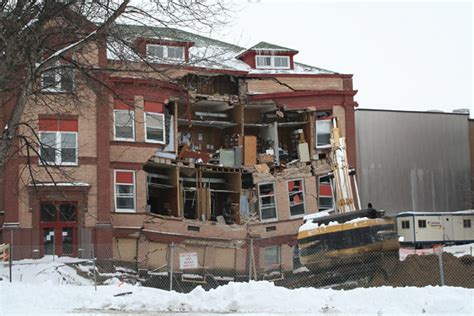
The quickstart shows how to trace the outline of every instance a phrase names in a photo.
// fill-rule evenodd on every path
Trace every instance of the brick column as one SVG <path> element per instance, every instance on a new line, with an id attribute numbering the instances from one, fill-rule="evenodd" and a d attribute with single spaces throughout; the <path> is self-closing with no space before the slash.
<path id="1" fill-rule="evenodd" d="M 104 93 L 98 96 L 96 106 L 96 116 L 97 124 L 96 129 L 97 147 L 97 218 L 95 239 L 96 253 L 98 259 L 112 259 L 113 231 L 111 221 L 111 216 L 110 193 L 111 189 L 110 172 L 110 130 L 111 122 L 109 100 L 109 93 Z"/>

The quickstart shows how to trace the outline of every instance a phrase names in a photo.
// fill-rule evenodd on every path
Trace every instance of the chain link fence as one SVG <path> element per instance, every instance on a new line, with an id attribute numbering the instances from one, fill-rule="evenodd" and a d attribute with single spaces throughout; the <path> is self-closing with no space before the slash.
<path id="1" fill-rule="evenodd" d="M 138 246 L 141 241 L 137 239 L 121 240 L 113 245 L 97 245 L 93 247 L 88 236 L 75 247 L 67 250 L 72 254 L 56 255 L 65 250 L 63 245 L 43 245 L 43 249 L 33 249 L 29 246 L 11 244 L 9 249 L 0 253 L 1 263 L 0 277 L 6 281 L 19 282 L 28 282 L 32 279 L 56 275 L 58 282 L 95 286 L 124 282 L 162 289 L 186 293 L 199 286 L 210 289 L 232 282 L 247 282 L 251 280 L 264 280 L 274 282 L 275 285 L 290 288 L 312 287 L 319 288 L 348 289 L 363 287 L 391 286 L 398 287 L 413 286 L 420 287 L 432 285 L 474 288 L 474 261 L 472 246 L 466 245 L 463 253 L 453 254 L 440 248 L 420 250 L 401 249 L 398 253 L 381 253 L 373 252 L 347 260 L 335 256 L 332 266 L 321 268 L 313 265 L 310 270 L 299 262 L 298 251 L 290 252 L 279 246 L 263 246 L 251 239 L 248 245 L 225 248 L 208 247 L 185 244 L 163 244 L 155 243 L 144 250 Z M 21 257 L 38 258 L 17 260 Z M 284 260 L 290 254 L 290 260 Z"/>

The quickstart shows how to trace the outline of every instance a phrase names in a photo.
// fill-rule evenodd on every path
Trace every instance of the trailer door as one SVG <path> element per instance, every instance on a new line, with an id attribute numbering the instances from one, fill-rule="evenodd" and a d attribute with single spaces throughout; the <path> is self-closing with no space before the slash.
<path id="1" fill-rule="evenodd" d="M 449 242 L 454 241 L 454 219 L 452 215 L 444 215 L 443 217 L 442 215 L 443 227 L 443 239 L 445 242 Z"/>

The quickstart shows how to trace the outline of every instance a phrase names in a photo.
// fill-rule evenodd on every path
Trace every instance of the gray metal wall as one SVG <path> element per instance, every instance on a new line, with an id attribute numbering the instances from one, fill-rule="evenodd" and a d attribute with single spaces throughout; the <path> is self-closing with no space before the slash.
<path id="1" fill-rule="evenodd" d="M 370 201 L 376 209 L 384 209 L 388 215 L 394 215 L 402 211 L 451 211 L 471 208 L 470 161 L 468 119 L 468 115 L 430 112 L 408 112 L 358 109 L 355 114 L 356 124 L 356 138 L 358 173 L 358 179 L 362 205 L 366 206 Z"/>

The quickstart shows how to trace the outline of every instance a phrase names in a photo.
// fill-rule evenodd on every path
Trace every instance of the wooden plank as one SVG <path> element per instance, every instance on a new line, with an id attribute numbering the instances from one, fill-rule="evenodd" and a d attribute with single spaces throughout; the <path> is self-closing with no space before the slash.
<path id="1" fill-rule="evenodd" d="M 256 136 L 243 136 L 243 145 L 244 151 L 243 155 L 244 155 L 243 163 L 246 167 L 247 166 L 255 165 L 257 161 L 256 154 L 257 156 L 257 140 Z"/>

